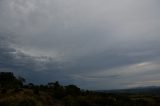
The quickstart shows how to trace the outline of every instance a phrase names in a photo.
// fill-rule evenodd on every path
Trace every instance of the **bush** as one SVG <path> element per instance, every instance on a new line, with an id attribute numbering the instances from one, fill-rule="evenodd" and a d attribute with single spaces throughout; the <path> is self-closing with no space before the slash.
<path id="1" fill-rule="evenodd" d="M 69 85 L 65 87 L 65 88 L 67 95 L 78 96 L 79 96 L 81 92 L 80 90 L 81 89 L 74 85 Z"/>
<path id="2" fill-rule="evenodd" d="M 33 89 L 33 93 L 37 95 L 39 95 L 39 88 L 38 87 L 34 87 Z"/>
<path id="3" fill-rule="evenodd" d="M 3 94 L 7 93 L 7 89 L 3 88 L 1 91 L 1 94 Z M 1 105 L 0 104 L 0 106 L 1 106 Z"/>
<path id="4" fill-rule="evenodd" d="M 36 105 L 35 101 L 34 101 L 30 99 L 28 100 L 24 100 L 19 103 L 18 106 L 36 106 Z"/>
<path id="5" fill-rule="evenodd" d="M 35 100 L 31 98 L 20 99 L 14 98 L 10 98 L 6 99 L 0 101 L 0 106 L 37 106 L 37 104 Z"/>

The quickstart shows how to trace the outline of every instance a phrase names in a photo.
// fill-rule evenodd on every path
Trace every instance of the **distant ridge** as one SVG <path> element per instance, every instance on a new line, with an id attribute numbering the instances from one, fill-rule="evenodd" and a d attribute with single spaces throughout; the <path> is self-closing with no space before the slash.
<path id="1" fill-rule="evenodd" d="M 121 89 L 107 90 L 96 90 L 96 92 L 100 92 L 111 93 L 160 93 L 160 86 L 144 86 L 146 87 L 141 87 L 131 88 L 125 89 Z"/>

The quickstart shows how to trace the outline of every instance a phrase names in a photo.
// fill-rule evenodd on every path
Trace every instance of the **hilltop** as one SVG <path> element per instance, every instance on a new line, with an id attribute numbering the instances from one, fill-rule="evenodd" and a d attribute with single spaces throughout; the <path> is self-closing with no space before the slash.
<path id="1" fill-rule="evenodd" d="M 136 93 L 124 92 L 123 93 L 117 92 L 99 92 L 86 90 L 82 90 L 78 87 L 76 85 L 72 85 L 62 86 L 58 81 L 54 82 L 51 82 L 45 85 L 34 85 L 33 83 L 25 84 L 24 85 L 25 79 L 22 77 L 15 77 L 13 73 L 9 72 L 1 72 L 0 75 L 0 106 L 160 106 L 159 102 L 160 98 L 159 94 L 147 92 Z"/>

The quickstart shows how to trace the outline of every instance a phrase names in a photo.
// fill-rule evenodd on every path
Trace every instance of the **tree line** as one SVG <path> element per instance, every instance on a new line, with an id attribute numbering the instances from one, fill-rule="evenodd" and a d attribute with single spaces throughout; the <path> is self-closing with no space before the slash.
<path id="1" fill-rule="evenodd" d="M 53 94 L 54 94 L 53 96 L 58 99 L 62 98 L 67 95 L 75 96 L 80 94 L 81 93 L 81 89 L 75 85 L 70 85 L 64 86 L 60 85 L 58 81 L 52 82 L 47 83 L 49 84 L 43 85 L 36 85 L 32 83 L 24 84 L 26 81 L 26 79 L 22 77 L 18 76 L 20 77 L 15 77 L 13 73 L 11 72 L 0 72 L 0 90 L 1 88 L 3 93 L 4 91 L 4 93 L 9 89 L 15 89 L 15 91 L 19 91 L 23 89 L 23 88 L 32 89 L 35 94 L 39 94 L 39 91 L 42 90 L 42 91 L 49 90 L 53 90 Z"/>
<path id="2" fill-rule="evenodd" d="M 25 78 L 21 77 L 17 77 L 11 72 L 0 72 L 0 106 L 160 106 L 159 102 L 160 98 L 159 94 L 155 95 L 151 94 L 133 94 L 123 93 L 125 94 L 118 93 L 114 94 L 110 93 L 91 91 L 87 90 L 82 90 L 78 87 L 75 85 L 69 85 L 65 86 L 61 85 L 58 81 L 52 82 L 50 82 L 44 85 L 36 85 L 32 83 L 30 83 L 26 84 L 26 82 Z"/>

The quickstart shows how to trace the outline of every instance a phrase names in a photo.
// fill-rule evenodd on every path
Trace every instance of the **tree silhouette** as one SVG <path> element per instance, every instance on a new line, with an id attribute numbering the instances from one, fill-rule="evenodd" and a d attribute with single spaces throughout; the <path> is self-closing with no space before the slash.
<path id="1" fill-rule="evenodd" d="M 69 95 L 76 96 L 80 95 L 81 91 L 79 90 L 81 89 L 74 85 L 69 85 L 65 87 L 66 93 Z"/>
<path id="2" fill-rule="evenodd" d="M 20 85 L 20 81 L 17 79 L 16 78 L 12 72 L 0 72 L 0 87 L 3 88 L 13 88 L 21 86 Z"/>
<path id="3" fill-rule="evenodd" d="M 54 92 L 53 90 L 54 94 L 53 94 L 55 98 L 60 99 L 64 97 L 65 95 L 64 87 L 60 85 L 58 81 L 57 81 L 52 85 L 54 85 L 53 88 Z"/>
<path id="4" fill-rule="evenodd" d="M 20 85 L 23 86 L 26 81 L 25 78 L 24 78 L 20 76 L 19 75 L 18 80 Z"/>

